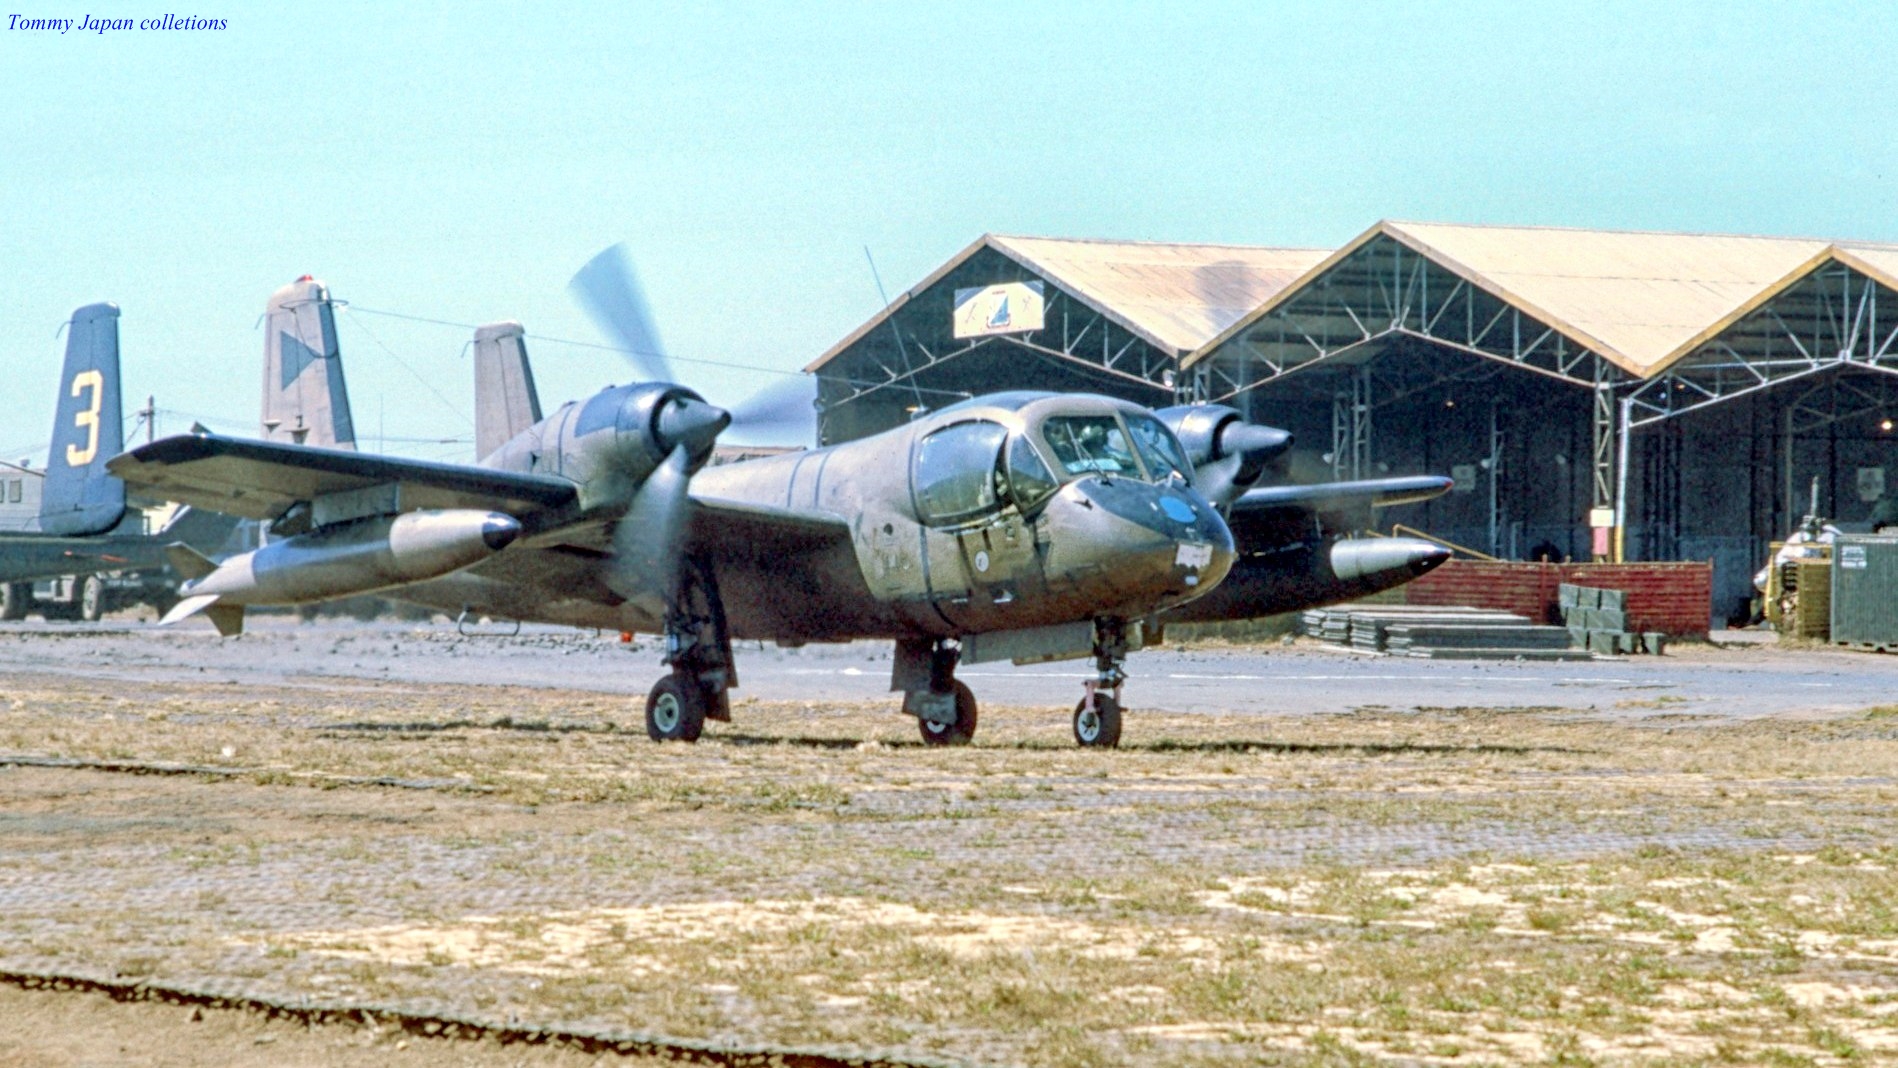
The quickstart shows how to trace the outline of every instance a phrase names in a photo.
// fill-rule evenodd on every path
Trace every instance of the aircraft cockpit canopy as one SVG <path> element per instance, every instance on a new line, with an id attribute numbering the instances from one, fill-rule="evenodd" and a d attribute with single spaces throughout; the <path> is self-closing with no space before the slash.
<path id="1" fill-rule="evenodd" d="M 1028 414 L 1023 427 L 1013 432 L 1001 423 L 979 418 L 954 423 L 931 432 L 916 445 L 911 476 L 920 519 L 935 526 L 974 521 L 1011 503 L 1023 509 L 1035 506 L 1065 483 L 1088 476 L 1123 477 L 1148 482 L 1191 481 L 1190 470 L 1178 441 L 1164 425 L 1148 414 L 1126 411 L 1107 412 L 1097 409 L 1081 412 L 1057 410 Z"/>

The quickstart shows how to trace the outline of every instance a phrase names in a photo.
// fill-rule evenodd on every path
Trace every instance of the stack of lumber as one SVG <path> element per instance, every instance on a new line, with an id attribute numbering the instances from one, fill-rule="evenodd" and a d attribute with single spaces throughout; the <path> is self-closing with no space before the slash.
<path id="1" fill-rule="evenodd" d="M 1302 613 L 1300 623 L 1302 633 L 1359 651 L 1442 659 L 1576 659 L 1588 656 L 1570 648 L 1568 632 L 1563 628 L 1536 624 L 1516 613 L 1452 606 L 1347 605 Z"/>

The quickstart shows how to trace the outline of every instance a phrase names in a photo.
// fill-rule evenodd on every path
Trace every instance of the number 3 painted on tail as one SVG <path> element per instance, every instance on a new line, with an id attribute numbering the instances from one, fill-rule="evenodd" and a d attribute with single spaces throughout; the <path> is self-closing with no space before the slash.
<path id="1" fill-rule="evenodd" d="M 99 370 L 88 370 L 75 376 L 70 391 L 70 396 L 79 397 L 82 390 L 90 390 L 89 407 L 74 414 L 75 426 L 85 429 L 87 433 L 86 443 L 83 449 L 73 444 L 67 445 L 66 460 L 69 466 L 78 467 L 90 464 L 96 455 L 99 437 L 99 419 L 103 395 L 103 379 Z"/>

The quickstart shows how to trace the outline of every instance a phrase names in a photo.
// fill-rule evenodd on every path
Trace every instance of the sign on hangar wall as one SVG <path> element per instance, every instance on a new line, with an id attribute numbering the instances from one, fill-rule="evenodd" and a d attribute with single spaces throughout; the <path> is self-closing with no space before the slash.
<path id="1" fill-rule="evenodd" d="M 953 334 L 956 339 L 1036 331 L 1043 328 L 1045 313 L 1044 283 L 1038 281 L 1005 283 L 982 287 L 957 289 L 954 294 Z"/>

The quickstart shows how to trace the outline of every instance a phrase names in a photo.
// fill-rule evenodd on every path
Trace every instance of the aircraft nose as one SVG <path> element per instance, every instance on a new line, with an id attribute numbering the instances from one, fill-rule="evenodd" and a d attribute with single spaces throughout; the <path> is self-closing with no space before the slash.
<path id="1" fill-rule="evenodd" d="M 1232 535 L 1215 508 L 1194 490 L 1177 484 L 1153 485 L 1125 479 L 1089 480 L 1076 484 L 1077 500 L 1087 512 L 1106 515 L 1093 536 L 1123 589 L 1166 605 L 1181 603 L 1220 584 L 1237 558 Z"/>
<path id="2" fill-rule="evenodd" d="M 731 413 L 708 403 L 690 397 L 678 396 L 668 401 L 660 413 L 656 425 L 656 432 L 663 451 L 669 453 L 676 447 L 684 446 L 689 456 L 700 457 L 710 450 L 717 437 L 732 421 Z"/>

